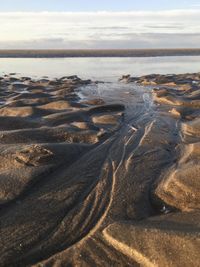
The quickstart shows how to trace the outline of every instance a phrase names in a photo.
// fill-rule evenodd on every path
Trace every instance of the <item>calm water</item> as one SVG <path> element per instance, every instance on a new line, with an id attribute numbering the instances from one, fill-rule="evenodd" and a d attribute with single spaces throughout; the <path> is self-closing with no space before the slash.
<path id="1" fill-rule="evenodd" d="M 191 57 L 187 56 L 188 57 L 166 57 L 132 58 L 61 58 L 39 59 L 14 59 L 10 58 L 0 59 L 0 74 L 16 73 L 27 76 L 38 77 L 47 76 L 51 78 L 64 76 L 67 75 L 72 75 L 76 74 L 82 78 L 88 78 L 98 80 L 116 81 L 122 74 L 130 74 L 134 76 L 137 76 L 154 73 L 165 74 L 175 73 L 198 72 L 200 71 L 200 56 Z"/>

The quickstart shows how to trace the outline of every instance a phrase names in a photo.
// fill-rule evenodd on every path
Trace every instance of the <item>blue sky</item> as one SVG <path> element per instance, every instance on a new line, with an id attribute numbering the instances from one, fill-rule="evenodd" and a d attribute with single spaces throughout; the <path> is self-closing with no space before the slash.
<path id="1" fill-rule="evenodd" d="M 0 12 L 6 12 L 13 11 L 11 12 L 20 11 L 74 11 L 72 12 L 81 11 L 100 11 L 104 10 L 111 11 L 120 11 L 143 10 L 160 10 L 179 9 L 183 9 L 192 8 L 200 5 L 200 0 L 0 0 Z"/>

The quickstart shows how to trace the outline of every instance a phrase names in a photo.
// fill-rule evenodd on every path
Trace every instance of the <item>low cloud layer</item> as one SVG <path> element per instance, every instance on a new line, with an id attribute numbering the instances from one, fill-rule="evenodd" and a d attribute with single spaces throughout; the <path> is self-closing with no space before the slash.
<path id="1" fill-rule="evenodd" d="M 153 12 L 101 12 L 79 13 L 50 13 L 46 12 L 40 13 L 0 13 L 0 49 L 34 49 L 45 48 L 49 49 L 96 48 L 187 48 L 196 48 L 200 46 L 200 10 L 181 10 Z"/>

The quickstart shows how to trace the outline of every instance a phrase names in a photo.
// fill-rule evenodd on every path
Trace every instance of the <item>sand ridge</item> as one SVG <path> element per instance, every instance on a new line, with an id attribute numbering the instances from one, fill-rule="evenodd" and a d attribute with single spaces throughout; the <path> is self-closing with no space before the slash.
<path id="1" fill-rule="evenodd" d="M 200 73 L 177 75 L 150 75 L 139 77 L 123 76 L 119 81 L 133 85 L 130 93 L 133 101 L 129 107 L 123 99 L 118 103 L 109 99 L 103 98 L 80 99 L 79 90 L 88 90 L 88 86 L 98 86 L 98 82 L 80 79 L 77 75 L 53 79 L 44 78 L 35 79 L 10 75 L 2 76 L 0 80 L 0 250 L 0 266 L 141 266 L 199 266 L 200 235 L 199 212 L 200 188 L 199 166 L 200 152 L 199 103 Z M 134 85 L 141 86 L 141 92 L 134 91 Z M 126 92 L 120 92 L 120 96 L 128 98 Z M 144 94 L 142 88 L 146 88 Z"/>

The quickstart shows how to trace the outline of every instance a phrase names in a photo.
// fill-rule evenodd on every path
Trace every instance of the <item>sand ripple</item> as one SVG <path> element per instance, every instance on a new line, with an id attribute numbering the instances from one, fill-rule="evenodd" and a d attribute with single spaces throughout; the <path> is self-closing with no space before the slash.
<path id="1" fill-rule="evenodd" d="M 105 86 L 89 80 L 82 80 L 75 75 L 52 80 L 46 78 L 35 80 L 27 77 L 17 78 L 7 76 L 0 78 L 0 211 L 0 266 L 129 266 L 198 266 L 200 261 L 199 253 L 200 245 L 199 205 L 200 195 L 200 126 L 200 92 L 200 73 L 178 75 L 151 75 L 140 77 L 123 76 L 121 80 L 132 85 L 125 91 L 120 89 L 120 84 L 115 92 L 105 90 Z M 102 97 L 97 96 L 84 100 L 79 97 L 78 91 L 100 90 L 102 85 Z"/>

